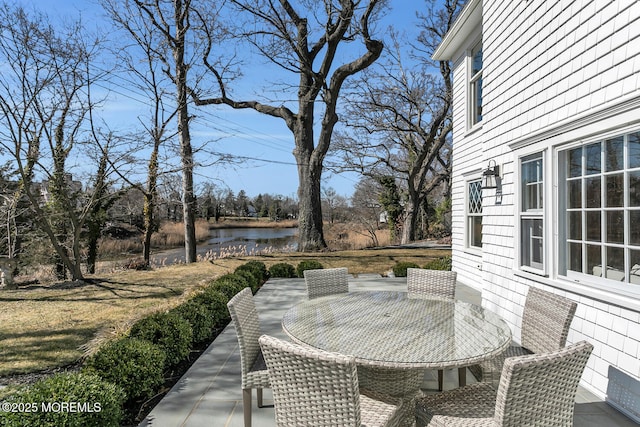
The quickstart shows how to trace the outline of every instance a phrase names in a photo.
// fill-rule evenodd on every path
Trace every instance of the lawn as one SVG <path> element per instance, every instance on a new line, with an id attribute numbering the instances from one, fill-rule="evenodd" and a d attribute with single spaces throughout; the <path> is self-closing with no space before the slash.
<path id="1" fill-rule="evenodd" d="M 268 266 L 281 262 L 288 262 L 295 266 L 303 259 L 316 259 L 326 267 L 347 267 L 352 274 L 373 273 L 385 274 L 398 261 L 410 261 L 422 266 L 431 259 L 449 255 L 449 251 L 418 248 L 414 249 L 377 249 L 306 254 L 296 253 L 234 258 L 165 267 L 150 271 L 137 271 L 129 270 L 89 277 L 87 283 L 63 283 L 43 285 L 28 285 L 15 290 L 0 290 L 0 377 L 9 375 L 53 369 L 75 363 L 105 340 L 112 336 L 124 333 L 133 322 L 151 312 L 171 308 L 209 281 L 221 275 L 232 271 L 238 266 L 250 260 L 261 260 Z"/>

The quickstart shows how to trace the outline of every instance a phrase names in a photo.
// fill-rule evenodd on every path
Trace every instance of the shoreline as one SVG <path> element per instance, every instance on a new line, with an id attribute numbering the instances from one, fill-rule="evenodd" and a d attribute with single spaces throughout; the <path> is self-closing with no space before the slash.
<path id="1" fill-rule="evenodd" d="M 277 221 L 246 218 L 247 219 L 233 219 L 224 219 L 219 222 L 213 222 L 208 224 L 210 230 L 213 229 L 242 228 L 294 228 L 298 227 L 298 220 L 287 220 Z"/>

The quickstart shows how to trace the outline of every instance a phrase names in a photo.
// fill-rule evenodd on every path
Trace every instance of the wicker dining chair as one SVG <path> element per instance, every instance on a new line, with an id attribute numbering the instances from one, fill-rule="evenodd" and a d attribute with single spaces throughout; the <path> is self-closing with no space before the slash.
<path id="1" fill-rule="evenodd" d="M 304 270 L 305 283 L 307 288 L 308 298 L 311 299 L 329 295 L 344 293 L 348 292 L 348 268 L 330 268 L 328 269 L 322 269 Z"/>
<path id="2" fill-rule="evenodd" d="M 516 427 L 527 426 L 550 427 L 569 427 L 573 426 L 574 405 L 579 382 L 593 347 L 589 342 L 583 341 L 554 352 L 512 357 L 505 360 L 498 389 L 486 382 L 476 383 L 456 389 L 426 396 L 418 400 L 416 407 L 416 427 L 462 427 L 466 426 L 483 427 Z"/>
<path id="3" fill-rule="evenodd" d="M 457 272 L 451 271 L 422 269 L 418 268 L 407 268 L 407 288 L 409 296 L 424 296 L 448 299 L 453 300 L 455 297 L 455 287 L 457 276 Z"/>
<path id="4" fill-rule="evenodd" d="M 309 426 L 318 427 L 353 427 L 396 426 L 399 421 L 397 411 L 399 402 L 391 398 L 359 390 L 355 357 L 305 347 L 270 336 L 264 335 L 258 339 L 270 374 L 275 409 L 276 427 L 285 427 Z"/>
<path id="5" fill-rule="evenodd" d="M 521 345 L 512 345 L 501 355 L 469 368 L 478 381 L 491 382 L 496 387 L 499 381 L 503 362 L 508 357 L 524 355 L 535 353 L 545 353 L 557 350 L 565 346 L 569 329 L 578 304 L 566 298 L 534 287 L 530 287 L 526 299 L 523 314 L 521 332 Z"/>
<path id="6" fill-rule="evenodd" d="M 247 287 L 235 295 L 227 304 L 236 331 L 239 347 L 241 362 L 241 374 L 244 421 L 244 427 L 251 427 L 251 411 L 252 389 L 256 388 L 257 396 L 257 407 L 263 407 L 262 388 L 270 388 L 269 376 L 258 341 L 261 334 L 258 316 L 251 289 Z"/>
<path id="7" fill-rule="evenodd" d="M 450 300 L 454 300 L 455 296 L 455 287 L 457 276 L 457 272 L 451 271 L 423 269 L 417 268 L 407 268 L 407 288 L 409 297 L 419 297 L 423 296 L 431 298 L 441 298 Z M 443 391 L 444 370 L 438 370 L 438 390 Z"/>

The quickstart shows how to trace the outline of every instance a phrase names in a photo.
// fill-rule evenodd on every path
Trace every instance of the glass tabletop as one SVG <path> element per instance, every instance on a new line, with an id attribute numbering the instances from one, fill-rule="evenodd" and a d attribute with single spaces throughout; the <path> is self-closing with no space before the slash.
<path id="1" fill-rule="evenodd" d="M 468 366 L 501 353 L 511 342 L 511 331 L 507 324 L 498 315 L 474 304 L 456 301 L 409 297 L 406 292 L 375 291 L 371 292 L 355 292 L 305 301 L 286 311 L 282 321 L 283 330 L 294 341 L 324 350 L 354 356 L 359 364 L 394 368 L 444 368 Z"/>

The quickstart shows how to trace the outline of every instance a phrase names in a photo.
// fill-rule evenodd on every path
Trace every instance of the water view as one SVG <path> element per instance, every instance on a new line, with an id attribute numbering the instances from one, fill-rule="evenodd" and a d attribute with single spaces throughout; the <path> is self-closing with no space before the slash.
<path id="1" fill-rule="evenodd" d="M 223 228 L 210 230 L 210 237 L 207 242 L 198 244 L 197 249 L 198 256 L 212 259 L 234 255 L 252 255 L 269 251 L 295 251 L 297 247 L 298 228 Z M 177 248 L 151 254 L 152 263 L 163 264 L 170 264 L 176 262 L 184 261 L 184 248 Z"/>

